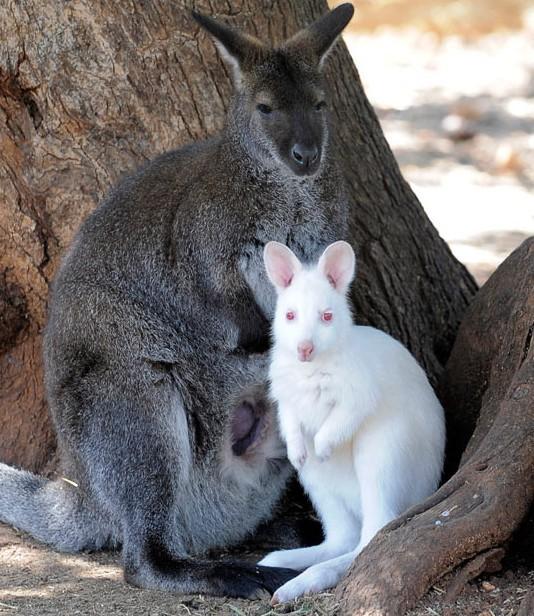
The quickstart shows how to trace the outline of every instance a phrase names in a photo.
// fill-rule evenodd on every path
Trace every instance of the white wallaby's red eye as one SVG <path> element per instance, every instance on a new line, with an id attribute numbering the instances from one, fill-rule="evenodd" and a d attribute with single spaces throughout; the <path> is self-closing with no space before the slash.
<path id="1" fill-rule="evenodd" d="M 290 321 L 295 319 L 295 313 L 292 311 L 288 311 L 286 314 L 286 318 L 289 322 Z"/>
<path id="2" fill-rule="evenodd" d="M 322 321 L 327 322 L 328 322 L 332 321 L 333 317 L 333 313 L 330 311 L 327 311 L 323 312 L 321 317 Z"/>

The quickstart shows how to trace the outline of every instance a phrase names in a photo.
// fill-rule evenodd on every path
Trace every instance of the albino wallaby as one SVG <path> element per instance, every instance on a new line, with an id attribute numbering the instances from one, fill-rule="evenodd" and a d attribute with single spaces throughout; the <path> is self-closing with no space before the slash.
<path id="1" fill-rule="evenodd" d="M 236 90 L 223 132 L 211 139 L 163 154 L 121 182 L 83 224 L 64 260 L 54 284 L 44 345 L 48 402 L 55 423 L 65 477 L 75 483 L 52 481 L 0 464 L 0 518 L 62 551 L 77 551 L 121 543 L 126 580 L 145 588 L 251 597 L 278 587 L 295 572 L 238 563 L 216 563 L 192 557 L 243 540 L 270 516 L 291 472 L 276 428 L 276 418 L 265 393 L 269 323 L 275 308 L 275 296 L 263 270 L 262 249 L 270 237 L 289 243 L 303 259 L 316 258 L 322 246 L 347 232 L 348 206 L 331 147 L 326 87 L 321 74 L 322 61 L 354 12 L 351 4 L 338 7 L 275 49 L 206 16 L 194 13 L 195 20 L 212 34 L 233 71 Z"/>
<path id="2" fill-rule="evenodd" d="M 342 240 L 327 247 L 315 268 L 305 268 L 290 249 L 278 242 L 268 242 L 264 252 L 266 270 L 279 295 L 273 326 L 273 344 L 270 371 L 270 393 L 277 403 L 281 433 L 287 445 L 288 454 L 323 523 L 325 539 L 319 546 L 273 552 L 261 561 L 261 565 L 307 570 L 275 591 L 273 603 L 289 601 L 305 593 L 321 591 L 337 584 L 354 559 L 381 528 L 409 507 L 431 494 L 437 487 L 442 471 L 445 435 L 443 410 L 424 372 L 404 346 L 385 333 L 373 328 L 353 325 L 346 293 L 355 273 L 355 257 L 351 246 Z"/>

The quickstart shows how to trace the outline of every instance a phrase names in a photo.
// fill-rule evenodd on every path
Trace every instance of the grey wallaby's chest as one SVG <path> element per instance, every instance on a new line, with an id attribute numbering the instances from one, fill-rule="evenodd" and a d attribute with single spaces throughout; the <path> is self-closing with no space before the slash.
<path id="1" fill-rule="evenodd" d="M 254 170 L 225 168 L 225 162 L 221 160 L 219 172 L 211 176 L 209 190 L 202 193 L 193 188 L 187 195 L 187 210 L 192 214 L 183 216 L 178 203 L 175 229 L 176 250 L 180 251 L 189 233 L 206 240 L 214 240 L 213 248 L 226 254 L 238 252 L 244 244 L 228 245 L 235 240 L 264 243 L 274 239 L 291 243 L 306 261 L 317 256 L 308 252 L 317 250 L 331 239 L 345 234 L 348 214 L 342 180 L 329 165 L 316 177 L 303 179 L 275 170 Z"/>
<path id="2" fill-rule="evenodd" d="M 345 205 L 342 194 L 326 194 L 322 187 L 309 183 L 298 183 L 289 179 L 284 184 L 281 182 L 273 187 L 268 185 L 255 187 L 254 195 L 250 202 L 242 202 L 243 210 L 236 215 L 243 218 L 240 237 L 243 242 L 243 252 L 247 253 L 254 244 L 262 249 L 264 244 L 273 239 L 289 244 L 306 260 L 313 260 L 319 250 L 331 237 L 345 233 Z"/>
<path id="3" fill-rule="evenodd" d="M 288 179 L 284 184 L 280 184 L 259 194 L 255 206 L 258 211 L 246 234 L 240 238 L 242 247 L 239 258 L 239 270 L 262 312 L 269 320 L 273 316 L 275 299 L 272 287 L 268 282 L 263 263 L 263 248 L 268 241 L 275 240 L 287 245 L 306 262 L 314 261 L 327 244 L 345 236 L 347 211 L 345 197 L 340 186 L 339 190 L 332 187 L 327 181 L 303 182 Z"/>

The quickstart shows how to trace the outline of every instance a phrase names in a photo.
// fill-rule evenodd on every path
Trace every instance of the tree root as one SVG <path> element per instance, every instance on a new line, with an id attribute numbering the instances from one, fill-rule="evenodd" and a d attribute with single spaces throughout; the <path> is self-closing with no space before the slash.
<path id="1" fill-rule="evenodd" d="M 478 555 L 456 571 L 455 575 L 450 583 L 445 596 L 445 603 L 453 603 L 463 591 L 466 585 L 472 580 L 476 578 L 483 573 L 494 573 L 502 569 L 501 561 L 505 554 L 505 550 L 501 548 L 496 548 L 482 553 Z"/>

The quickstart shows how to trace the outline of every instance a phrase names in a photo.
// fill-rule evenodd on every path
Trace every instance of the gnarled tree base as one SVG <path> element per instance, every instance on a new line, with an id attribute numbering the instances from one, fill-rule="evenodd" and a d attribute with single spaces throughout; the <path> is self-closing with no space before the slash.
<path id="1" fill-rule="evenodd" d="M 409 511 L 380 532 L 355 562 L 348 577 L 337 589 L 343 613 L 355 616 L 399 616 L 415 605 L 419 598 L 443 575 L 483 552 L 502 545 L 520 524 L 534 499 L 534 327 L 534 238 L 530 238 L 507 259 L 478 294 L 466 313 L 447 367 L 443 395 L 452 425 L 465 424 L 478 415 L 478 420 L 456 474 L 425 502 Z M 461 417 L 465 408 L 468 416 Z"/>

